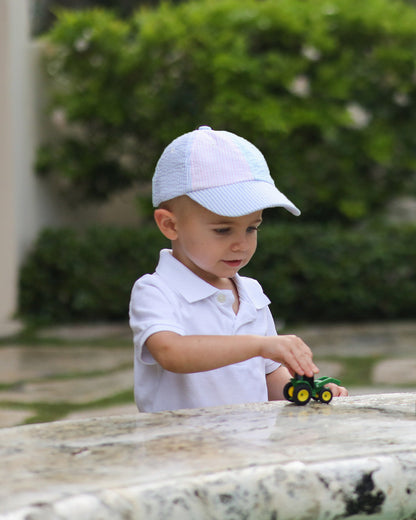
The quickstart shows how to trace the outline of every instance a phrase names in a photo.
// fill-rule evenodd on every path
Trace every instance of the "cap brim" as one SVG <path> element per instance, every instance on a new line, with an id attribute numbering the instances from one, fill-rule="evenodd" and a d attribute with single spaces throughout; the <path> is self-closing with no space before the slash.
<path id="1" fill-rule="evenodd" d="M 282 207 L 294 215 L 299 216 L 301 212 L 291 201 L 272 184 L 262 181 L 252 181 L 241 182 L 187 193 L 190 198 L 212 212 L 219 215 L 231 217 L 236 217 L 246 215 L 264 209 L 274 207 Z"/>

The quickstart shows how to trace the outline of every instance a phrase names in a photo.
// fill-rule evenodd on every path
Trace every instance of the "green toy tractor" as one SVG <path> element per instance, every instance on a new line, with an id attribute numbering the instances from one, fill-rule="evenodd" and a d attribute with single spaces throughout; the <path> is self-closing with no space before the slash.
<path id="1" fill-rule="evenodd" d="M 322 377 L 316 380 L 312 377 L 303 376 L 297 374 L 284 386 L 284 397 L 289 401 L 302 406 L 307 404 L 312 399 L 328 404 L 332 399 L 333 395 L 331 390 L 324 385 L 331 383 L 340 384 L 340 381 L 334 378 L 328 377 Z"/>

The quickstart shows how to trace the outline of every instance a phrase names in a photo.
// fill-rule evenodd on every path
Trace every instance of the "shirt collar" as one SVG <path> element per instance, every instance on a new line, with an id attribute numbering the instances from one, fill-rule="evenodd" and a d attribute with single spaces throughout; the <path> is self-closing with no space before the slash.
<path id="1" fill-rule="evenodd" d="M 243 300 L 247 300 L 252 303 L 257 310 L 263 308 L 267 306 L 271 303 L 268 297 L 265 295 L 261 286 L 257 280 L 251 278 L 243 277 L 237 274 L 234 278 L 237 288 L 239 294 L 240 302 Z"/>
<path id="2" fill-rule="evenodd" d="M 177 292 L 184 296 L 187 301 L 191 303 L 204 299 L 218 292 L 217 288 L 209 284 L 196 275 L 188 268 L 174 257 L 171 250 L 167 249 L 163 249 L 160 253 L 160 257 L 156 272 L 163 278 L 168 280 L 170 286 Z"/>
<path id="3" fill-rule="evenodd" d="M 156 269 L 157 274 L 168 281 L 170 286 L 178 293 L 182 295 L 187 301 L 191 303 L 205 299 L 219 292 L 220 290 L 204 281 L 178 260 L 174 258 L 170 249 L 163 249 L 160 253 L 159 263 Z M 234 278 L 238 288 L 240 300 L 245 300 L 252 303 L 256 309 L 260 309 L 270 304 L 270 301 L 264 293 L 259 283 L 255 280 L 244 277 L 236 274 Z"/>

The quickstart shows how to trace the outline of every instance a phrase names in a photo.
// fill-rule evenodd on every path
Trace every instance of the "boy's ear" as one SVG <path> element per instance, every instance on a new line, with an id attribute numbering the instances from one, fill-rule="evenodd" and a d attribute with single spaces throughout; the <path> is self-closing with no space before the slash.
<path id="1" fill-rule="evenodd" d="M 177 236 L 176 225 L 176 218 L 174 213 L 166 209 L 159 208 L 154 211 L 154 218 L 157 225 L 160 230 L 165 237 L 172 241 L 176 240 Z"/>

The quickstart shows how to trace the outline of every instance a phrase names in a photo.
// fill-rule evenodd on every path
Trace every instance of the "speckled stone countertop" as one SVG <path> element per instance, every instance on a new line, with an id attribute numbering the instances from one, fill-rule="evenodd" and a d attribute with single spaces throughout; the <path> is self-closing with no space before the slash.
<path id="1" fill-rule="evenodd" d="M 187 520 L 247 519 L 257 520 L 369 518 L 402 520 L 416 517 L 416 394 L 400 393 L 334 399 L 330 406 L 313 402 L 303 408 L 286 402 L 268 403 L 130 416 L 108 417 L 23 426 L 0 430 L 0 520 L 37 520 L 68 519 L 85 520 L 152 519 Z"/>

